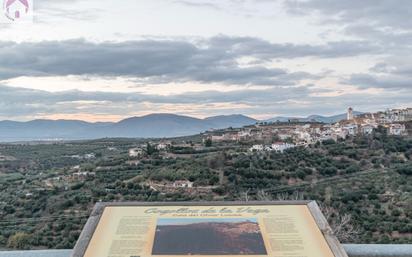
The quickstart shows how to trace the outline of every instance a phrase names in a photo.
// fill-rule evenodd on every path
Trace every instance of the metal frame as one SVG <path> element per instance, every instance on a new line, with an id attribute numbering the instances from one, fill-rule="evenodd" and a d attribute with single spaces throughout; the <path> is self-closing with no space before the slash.
<path id="1" fill-rule="evenodd" d="M 343 244 L 344 247 L 349 257 L 412 257 L 412 244 L 385 244 L 387 245 L 379 244 Z M 73 250 L 33 250 L 31 251 L 0 251 L 0 257 L 61 257 L 69 257 Z"/>
<path id="2" fill-rule="evenodd" d="M 229 206 L 272 205 L 306 205 L 308 208 L 335 257 L 348 257 L 348 256 L 343 247 L 333 233 L 326 219 L 315 201 L 250 201 L 246 202 L 234 201 L 229 202 L 223 201 L 219 201 L 215 202 L 130 202 L 96 203 L 96 204 L 73 250 L 71 257 L 83 257 L 85 253 L 106 207 L 141 206 Z"/>

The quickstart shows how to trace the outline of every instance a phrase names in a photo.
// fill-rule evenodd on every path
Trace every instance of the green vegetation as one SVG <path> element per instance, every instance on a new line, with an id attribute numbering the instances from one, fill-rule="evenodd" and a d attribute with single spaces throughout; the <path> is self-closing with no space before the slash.
<path id="1" fill-rule="evenodd" d="M 30 235 L 29 235 L 26 233 L 19 232 L 9 237 L 7 245 L 9 248 L 18 249 L 25 249 L 29 247 L 30 245 L 30 239 L 31 241 Z"/>
<path id="2" fill-rule="evenodd" d="M 155 148 L 160 140 L 109 139 L 47 144 L 0 144 L 0 155 L 7 156 L 0 164 L 0 248 L 26 249 L 31 248 L 72 248 L 76 241 L 95 203 L 99 201 L 135 201 L 242 200 L 283 199 L 298 194 L 300 198 L 317 200 L 328 212 L 331 225 L 345 215 L 351 215 L 351 224 L 360 231 L 353 237 L 340 236 L 343 242 L 362 243 L 412 243 L 412 140 L 405 138 L 387 136 L 383 130 L 378 130 L 370 136 L 361 136 L 340 141 L 326 141 L 306 147 L 291 149 L 282 154 L 273 152 L 251 153 L 247 151 L 251 144 L 231 142 L 221 143 L 201 140 L 200 136 L 172 139 L 166 150 Z M 173 182 L 180 180 L 193 182 L 193 188 L 174 187 Z M 129 156 L 129 149 L 142 148 L 142 156 Z"/>

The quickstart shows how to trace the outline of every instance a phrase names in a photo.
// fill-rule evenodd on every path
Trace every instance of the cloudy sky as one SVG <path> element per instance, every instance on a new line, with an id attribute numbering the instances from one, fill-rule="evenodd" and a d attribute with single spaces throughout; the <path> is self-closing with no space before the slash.
<path id="1" fill-rule="evenodd" d="M 126 117 L 144 115 L 150 113 L 173 113 L 200 117 L 240 113 L 261 119 L 282 115 L 304 116 L 312 114 L 330 115 L 344 112 L 349 105 L 360 111 L 374 111 L 389 108 L 412 106 L 412 4 L 409 0 L 185 0 L 35 0 L 35 15 L 33 24 L 0 24 L 0 119 L 29 120 L 40 118 L 61 119 L 82 119 L 90 121 L 116 121 Z"/>

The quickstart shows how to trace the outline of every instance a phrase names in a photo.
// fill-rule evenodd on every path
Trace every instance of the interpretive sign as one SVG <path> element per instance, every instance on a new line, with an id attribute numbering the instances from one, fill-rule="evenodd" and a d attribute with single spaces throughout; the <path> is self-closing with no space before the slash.
<path id="1" fill-rule="evenodd" d="M 100 203 L 96 205 L 74 249 L 72 257 L 174 257 L 192 255 L 192 256 L 259 257 L 347 257 L 343 248 L 334 236 L 327 222 L 314 201 L 289 201 L 285 202 L 206 202 L 146 203 Z"/>

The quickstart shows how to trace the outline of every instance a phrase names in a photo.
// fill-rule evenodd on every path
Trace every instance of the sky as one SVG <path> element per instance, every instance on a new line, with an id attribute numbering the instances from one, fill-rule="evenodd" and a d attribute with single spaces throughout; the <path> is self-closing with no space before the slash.
<path id="1" fill-rule="evenodd" d="M 0 23 L 0 120 L 67 119 L 79 119 L 89 121 L 117 121 L 127 117 L 158 113 L 172 113 L 202 118 L 216 115 L 243 114 L 258 119 L 266 119 L 277 116 L 305 116 L 313 114 L 328 115 L 343 113 L 350 106 L 359 111 L 376 111 L 388 108 L 412 107 L 412 3 L 408 0 L 219 0 L 34 0 L 34 23 Z"/>

